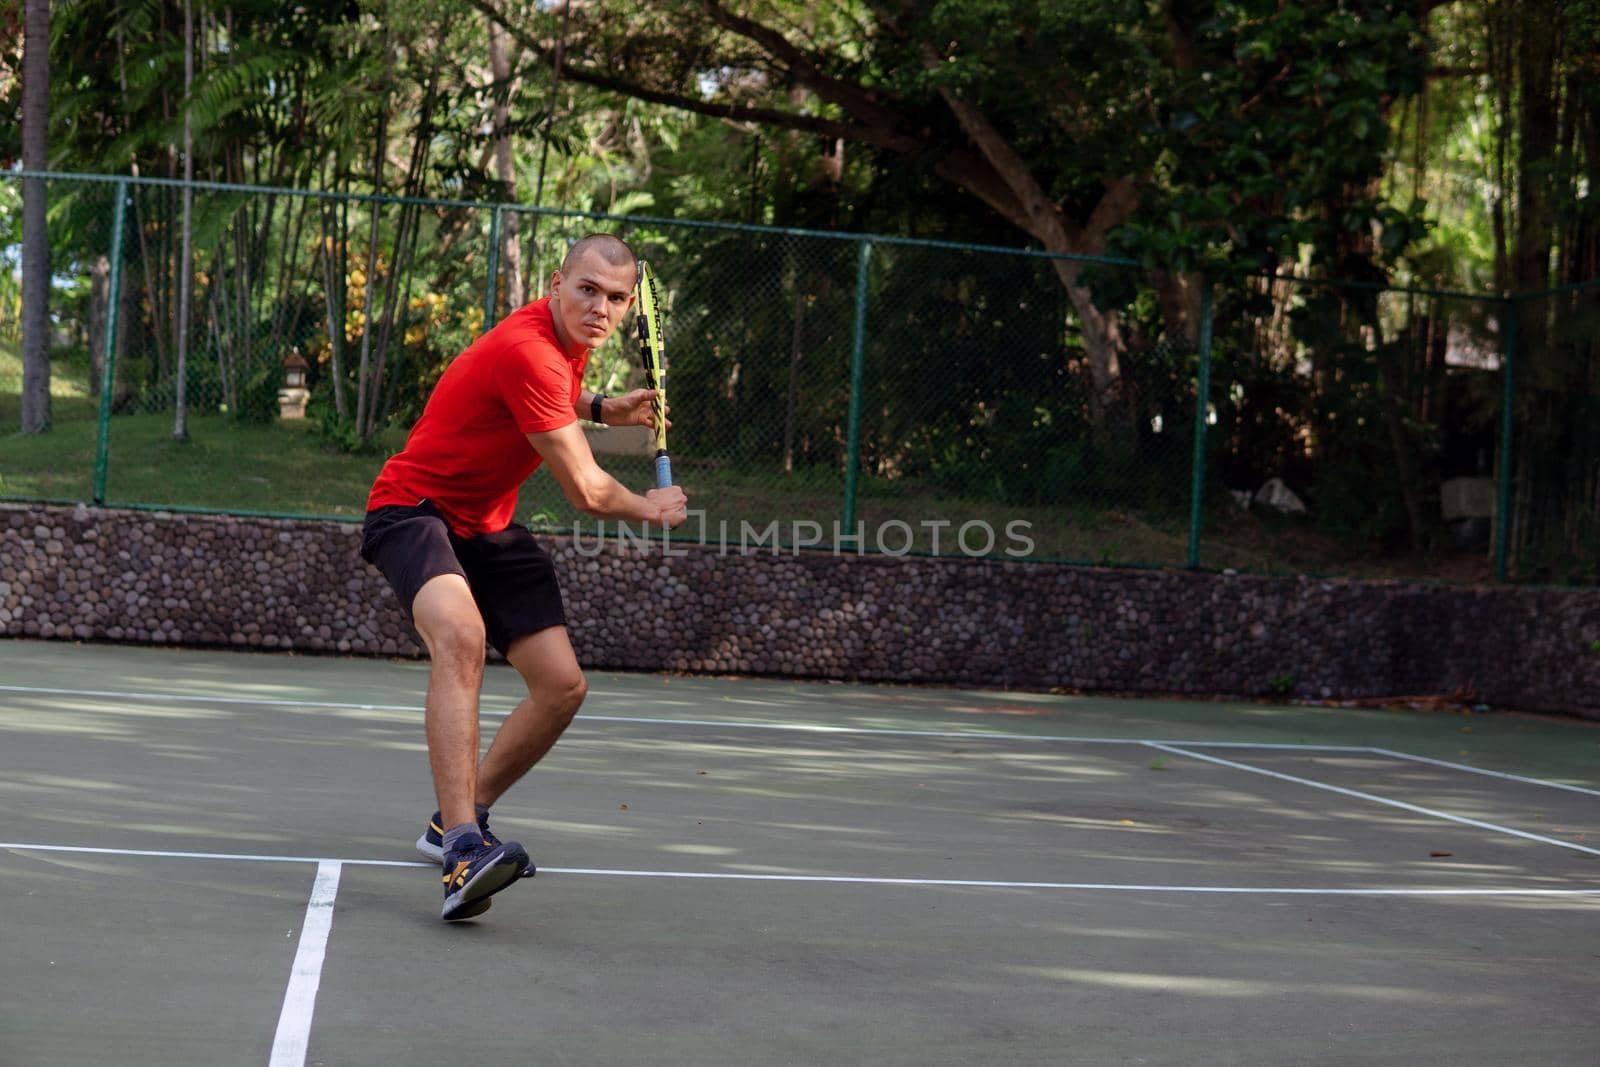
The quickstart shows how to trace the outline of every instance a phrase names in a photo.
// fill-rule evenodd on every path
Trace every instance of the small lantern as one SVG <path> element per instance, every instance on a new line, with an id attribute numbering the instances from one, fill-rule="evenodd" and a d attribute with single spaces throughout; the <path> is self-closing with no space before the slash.
<path id="1" fill-rule="evenodd" d="M 280 417 L 286 419 L 304 419 L 310 393 L 306 385 L 306 373 L 309 367 L 309 362 L 294 349 L 281 361 L 285 371 L 285 387 L 279 390 Z"/>
<path id="2" fill-rule="evenodd" d="M 290 354 L 282 361 L 286 374 L 286 387 L 291 388 L 304 388 L 306 383 L 306 372 L 309 367 L 307 360 L 299 354 L 297 350 L 291 350 Z"/>

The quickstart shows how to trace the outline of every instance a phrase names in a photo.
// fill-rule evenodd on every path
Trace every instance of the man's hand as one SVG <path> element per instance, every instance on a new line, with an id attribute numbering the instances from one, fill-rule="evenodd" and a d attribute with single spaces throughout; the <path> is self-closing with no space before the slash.
<path id="1" fill-rule="evenodd" d="M 640 425 L 654 428 L 655 423 L 653 405 L 658 391 L 650 389 L 637 389 L 619 396 L 606 398 L 602 405 L 602 414 L 606 425 L 615 426 Z M 669 429 L 671 425 L 669 418 L 667 425 Z"/>
<path id="2" fill-rule="evenodd" d="M 687 498 L 681 487 L 674 485 L 666 488 L 648 490 L 644 495 L 646 500 L 660 509 L 659 517 L 655 520 L 668 528 L 674 528 L 687 519 Z"/>

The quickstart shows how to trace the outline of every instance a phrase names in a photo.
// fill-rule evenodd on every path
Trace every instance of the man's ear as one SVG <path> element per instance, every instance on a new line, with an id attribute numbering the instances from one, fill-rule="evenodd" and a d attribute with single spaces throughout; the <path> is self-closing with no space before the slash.
<path id="1" fill-rule="evenodd" d="M 558 292 L 562 279 L 561 271 L 558 269 L 551 273 L 549 284 L 549 291 L 552 296 Z"/>

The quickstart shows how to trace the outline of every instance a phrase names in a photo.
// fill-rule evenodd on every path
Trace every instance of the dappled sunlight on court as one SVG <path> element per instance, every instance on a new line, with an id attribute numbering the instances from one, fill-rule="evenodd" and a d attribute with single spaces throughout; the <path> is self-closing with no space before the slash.
<path id="1" fill-rule="evenodd" d="M 711 845 L 666 843 L 654 846 L 657 851 L 676 854 L 699 856 L 718 857 L 736 855 L 742 850 L 732 847 Z"/>
<path id="2" fill-rule="evenodd" d="M 120 783 L 91 778 L 83 778 L 40 772 L 8 772 L 0 784 L 19 791 L 30 790 L 67 793 L 120 792 L 126 788 Z"/>
<path id="3" fill-rule="evenodd" d="M 1180 828 L 1142 824 L 1130 819 L 1098 819 L 1051 812 L 1018 812 L 1009 817 L 1051 823 L 1064 828 L 1108 830 L 1144 834 L 1171 834 L 1186 832 Z"/>
<path id="4" fill-rule="evenodd" d="M 1278 998 L 1299 993 L 1309 993 L 1324 997 L 1345 998 L 1422 1006 L 1439 1003 L 1442 997 L 1423 989 L 1375 985 L 1356 985 L 1271 979 L 1100 971 L 1065 967 L 1006 967 L 1006 971 L 1019 976 L 1065 983 L 1111 987 L 1118 989 L 1204 997 L 1257 997 Z M 1464 1002 L 1458 993 L 1451 998 L 1452 1003 L 1488 1009 L 1503 1005 L 1505 997 L 1483 994 L 1467 995 Z"/>
<path id="5" fill-rule="evenodd" d="M 646 832 L 640 828 L 625 825 L 575 821 L 566 818 L 558 821 L 527 816 L 523 813 L 496 817 L 496 827 L 504 827 L 507 832 L 514 830 L 524 834 L 530 841 L 560 835 L 582 839 L 611 837 L 628 838 L 638 836 Z"/>

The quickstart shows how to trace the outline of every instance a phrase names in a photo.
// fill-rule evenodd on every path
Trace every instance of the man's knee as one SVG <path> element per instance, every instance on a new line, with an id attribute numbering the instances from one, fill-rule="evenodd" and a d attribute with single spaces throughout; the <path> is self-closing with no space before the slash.
<path id="1" fill-rule="evenodd" d="M 586 676 L 580 672 L 571 686 L 569 696 L 574 714 L 586 698 L 589 686 Z"/>
<path id="2" fill-rule="evenodd" d="M 469 673 L 482 671 L 486 644 L 485 627 L 465 580 L 456 575 L 440 575 L 424 585 L 413 602 L 413 620 L 434 664 Z"/>
<path id="3" fill-rule="evenodd" d="M 575 670 L 557 679 L 553 679 L 544 686 L 545 692 L 531 694 L 551 709 L 551 713 L 569 723 L 582 705 L 588 692 L 588 682 L 581 670 Z"/>
<path id="4" fill-rule="evenodd" d="M 482 621 L 475 618 L 452 618 L 437 622 L 426 629 L 418 628 L 432 660 L 437 665 L 446 665 L 458 670 L 481 673 L 486 651 L 486 638 Z"/>

